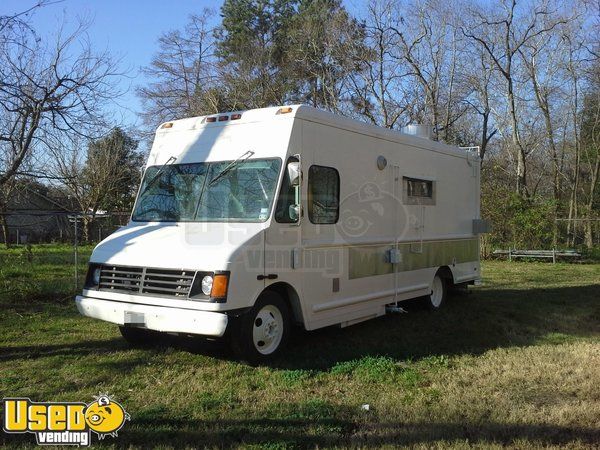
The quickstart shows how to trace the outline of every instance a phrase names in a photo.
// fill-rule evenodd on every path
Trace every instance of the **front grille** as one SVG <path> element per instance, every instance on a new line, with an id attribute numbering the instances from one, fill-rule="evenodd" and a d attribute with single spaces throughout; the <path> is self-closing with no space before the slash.
<path id="1" fill-rule="evenodd" d="M 101 272 L 99 290 L 104 291 L 112 291 L 159 296 L 186 297 L 188 296 L 194 277 L 194 271 L 165 269 L 156 269 L 124 266 L 102 265 Z"/>
<path id="2" fill-rule="evenodd" d="M 143 279 L 142 293 L 152 294 L 169 295 L 180 297 L 180 296 L 187 297 L 189 293 L 194 276 L 194 271 L 171 270 L 159 269 L 146 269 Z"/>
<path id="3" fill-rule="evenodd" d="M 140 287 L 142 283 L 144 269 L 142 268 L 133 267 L 113 266 L 103 265 L 101 268 L 99 290 L 103 290 L 136 293 L 140 291 Z"/>

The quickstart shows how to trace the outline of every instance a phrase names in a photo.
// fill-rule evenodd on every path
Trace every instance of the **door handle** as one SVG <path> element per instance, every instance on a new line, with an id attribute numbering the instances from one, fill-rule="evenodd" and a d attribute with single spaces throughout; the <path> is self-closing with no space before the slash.
<path id="1" fill-rule="evenodd" d="M 279 278 L 277 274 L 269 274 L 267 275 L 259 275 L 257 276 L 257 280 L 263 280 L 267 279 L 271 280 Z"/>

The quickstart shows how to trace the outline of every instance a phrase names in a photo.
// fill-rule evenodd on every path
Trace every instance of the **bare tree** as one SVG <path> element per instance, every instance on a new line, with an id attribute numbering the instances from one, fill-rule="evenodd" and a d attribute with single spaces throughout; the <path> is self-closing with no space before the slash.
<path id="1" fill-rule="evenodd" d="M 557 28 L 557 33 L 549 33 L 541 34 L 531 39 L 518 50 L 533 89 L 535 102 L 543 119 L 546 140 L 546 144 L 552 165 L 551 170 L 551 180 L 554 203 L 554 220 L 553 245 L 556 246 L 558 239 L 558 219 L 560 215 L 561 207 L 564 163 L 565 159 L 565 146 L 560 146 L 561 130 L 569 126 L 565 118 L 565 106 L 569 101 L 570 93 L 563 88 L 565 81 L 565 66 L 569 65 L 565 55 L 569 55 L 568 47 L 570 40 L 566 34 L 570 31 L 567 27 Z"/>
<path id="2" fill-rule="evenodd" d="M 201 15 L 191 15 L 184 31 L 176 30 L 165 33 L 158 40 L 159 49 L 149 66 L 142 70 L 145 75 L 155 80 L 148 85 L 138 88 L 138 93 L 142 99 L 144 107 L 142 114 L 145 123 L 151 128 L 168 119 L 219 112 L 220 100 L 218 93 L 212 90 L 216 74 L 216 60 L 214 54 L 213 30 L 208 23 L 214 13 L 205 9 Z"/>
<path id="3" fill-rule="evenodd" d="M 401 18 L 397 13 L 395 1 L 386 0 L 371 0 L 368 6 L 365 30 L 365 44 L 371 50 L 363 55 L 364 70 L 358 71 L 351 77 L 353 88 L 353 103 L 356 111 L 374 124 L 388 128 L 393 128 L 404 119 L 411 103 L 404 86 L 409 74 L 403 60 L 394 55 L 398 48 L 398 36 L 393 31 L 401 26 Z"/>
<path id="4" fill-rule="evenodd" d="M 567 38 L 568 48 L 566 70 L 569 75 L 569 117 L 572 124 L 572 143 L 574 154 L 574 160 L 571 165 L 571 176 L 570 180 L 571 190 L 569 202 L 567 233 L 569 245 L 574 245 L 576 241 L 577 228 L 577 222 L 579 218 L 579 201 L 578 197 L 580 186 L 581 164 L 581 116 L 580 112 L 581 106 L 581 90 L 582 76 L 578 62 L 579 43 Z"/>
<path id="5" fill-rule="evenodd" d="M 0 145 L 0 188 L 18 175 L 24 163 L 37 151 L 44 151 L 45 143 L 44 135 L 67 133 L 82 134 L 86 129 L 96 128 L 105 121 L 103 106 L 119 94 L 113 82 L 119 74 L 115 70 L 115 63 L 107 53 L 95 54 L 84 39 L 87 24 L 81 23 L 73 33 L 65 37 L 59 34 L 53 46 L 45 46 L 39 38 L 32 39 L 32 34 L 23 28 L 17 28 L 12 37 L 0 46 Z"/>
<path id="6" fill-rule="evenodd" d="M 493 86 L 495 71 L 488 54 L 478 46 L 475 47 L 466 49 L 466 53 L 472 62 L 476 61 L 477 64 L 467 67 L 462 75 L 464 82 L 468 87 L 469 93 L 465 97 L 465 102 L 476 115 L 480 117 L 481 123 L 479 127 L 479 140 L 473 142 L 479 142 L 479 155 L 482 165 L 490 142 L 499 130 L 493 124 L 492 110 L 494 90 Z"/>
<path id="7" fill-rule="evenodd" d="M 526 160 L 529 150 L 524 144 L 520 131 L 520 120 L 518 108 L 516 88 L 517 79 L 515 66 L 517 62 L 518 52 L 533 39 L 551 31 L 566 20 L 556 16 L 556 10 L 545 0 L 528 11 L 517 11 L 517 0 L 503 0 L 500 8 L 484 9 L 475 6 L 471 7 L 469 12 L 473 19 L 471 23 L 462 27 L 463 34 L 477 43 L 488 53 L 494 65 L 505 81 L 507 105 L 510 119 L 512 144 L 517 153 L 517 163 L 516 167 L 517 183 L 516 189 L 518 193 L 525 196 L 529 195 L 527 187 L 527 171 Z"/>
<path id="8" fill-rule="evenodd" d="M 9 42 L 13 44 L 21 45 L 21 41 L 15 38 L 24 33 L 31 33 L 34 31 L 30 25 L 28 20 L 32 14 L 42 7 L 61 2 L 62 0 L 55 1 L 47 0 L 38 0 L 37 2 L 25 10 L 5 15 L 0 15 L 0 45 L 5 45 Z"/>
<path id="9" fill-rule="evenodd" d="M 53 163 L 49 170 L 56 178 L 61 180 L 61 184 L 74 200 L 83 216 L 83 239 L 89 242 L 89 228 L 101 209 L 112 210 L 116 208 L 130 209 L 134 194 L 139 182 L 140 168 L 142 164 L 142 159 L 140 154 L 136 152 L 138 142 L 119 128 L 115 128 L 107 135 L 99 139 L 85 142 L 79 139 L 62 139 L 53 146 Z"/>
<path id="10" fill-rule="evenodd" d="M 62 29 L 57 33 L 55 41 L 46 43 L 35 32 L 28 22 L 29 16 L 35 9 L 55 2 L 41 0 L 25 12 L 0 18 L 0 180 L 2 227 L 6 240 L 8 231 L 5 216 L 9 199 L 19 177 L 36 176 L 40 178 L 48 177 L 39 161 L 47 161 L 46 156 L 50 153 L 49 140 L 68 134 L 81 136 L 102 126 L 105 122 L 103 107 L 120 94 L 114 83 L 120 74 L 116 71 L 117 63 L 106 53 L 94 53 L 85 38 L 89 23 L 80 22 L 73 33 L 65 34 Z"/>
<path id="11" fill-rule="evenodd" d="M 400 10 L 403 15 L 400 27 L 393 27 L 392 32 L 397 36 L 399 48 L 398 56 L 404 60 L 411 76 L 423 98 L 421 102 L 423 109 L 422 114 L 413 115 L 410 119 L 431 124 L 436 138 L 450 140 L 451 126 L 463 112 L 461 106 L 463 95 L 458 93 L 457 73 L 458 51 L 459 46 L 457 28 L 453 25 L 454 15 L 445 3 L 435 0 L 422 0 L 403 5 Z"/>
<path id="12" fill-rule="evenodd" d="M 452 127 L 465 110 L 462 101 L 466 94 L 459 69 L 462 38 L 454 25 L 454 14 L 442 2 L 435 0 L 416 0 L 409 2 L 401 2 L 397 0 L 372 0 L 367 8 L 366 29 L 366 42 L 371 51 L 365 54 L 366 70 L 360 72 L 353 79 L 356 110 L 372 122 L 389 128 L 411 122 L 431 123 L 436 137 L 448 141 L 453 141 Z"/>
<path id="13" fill-rule="evenodd" d="M 6 213 L 8 209 L 8 204 L 11 197 L 14 191 L 15 187 L 15 180 L 13 177 L 0 188 L 0 225 L 6 248 L 10 248 L 9 237 L 9 231 L 7 218 Z"/>
<path id="14" fill-rule="evenodd" d="M 588 180 L 586 196 L 586 200 L 584 204 L 585 210 L 584 235 L 587 248 L 593 248 L 593 219 L 597 220 L 600 218 L 594 215 L 594 206 L 598 201 L 596 193 L 600 177 L 600 64 L 597 59 L 595 65 L 589 75 L 589 81 L 592 88 L 584 100 L 582 115 L 582 155 L 581 159 L 586 167 L 586 173 Z"/>

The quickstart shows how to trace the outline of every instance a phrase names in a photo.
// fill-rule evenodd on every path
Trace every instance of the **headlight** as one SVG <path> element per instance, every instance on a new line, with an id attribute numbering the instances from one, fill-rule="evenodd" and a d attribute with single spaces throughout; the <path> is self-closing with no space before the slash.
<path id="1" fill-rule="evenodd" d="M 195 301 L 205 301 L 217 303 L 225 303 L 227 299 L 227 293 L 230 271 L 219 271 L 207 272 L 196 271 L 192 284 L 188 298 Z"/>
<path id="2" fill-rule="evenodd" d="M 213 282 L 213 277 L 208 275 L 203 277 L 201 284 L 202 291 L 205 295 L 209 296 L 211 293 Z"/>
<path id="3" fill-rule="evenodd" d="M 96 285 L 96 286 L 100 284 L 101 272 L 101 268 L 97 267 L 99 268 L 94 269 L 92 276 L 92 280 L 94 285 Z"/>

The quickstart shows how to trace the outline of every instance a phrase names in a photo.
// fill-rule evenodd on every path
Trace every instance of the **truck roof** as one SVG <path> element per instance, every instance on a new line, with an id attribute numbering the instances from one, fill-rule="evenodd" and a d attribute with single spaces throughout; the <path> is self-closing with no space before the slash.
<path id="1" fill-rule="evenodd" d="M 223 126 L 235 123 L 239 124 L 282 119 L 296 118 L 327 125 L 362 134 L 423 149 L 453 154 L 453 155 L 479 159 L 475 155 L 462 148 L 441 142 L 404 133 L 400 131 L 378 126 L 302 104 L 296 104 L 227 112 L 175 120 L 163 123 L 158 127 L 157 132 L 196 130 L 204 127 Z"/>

